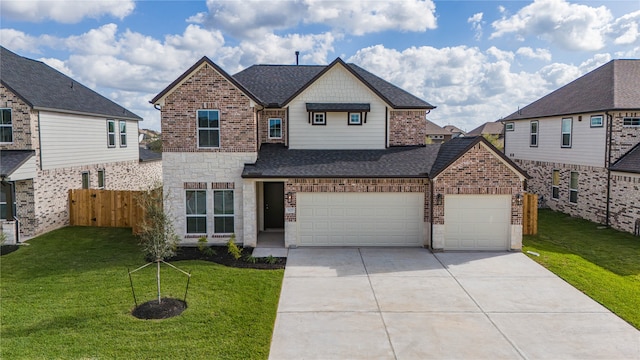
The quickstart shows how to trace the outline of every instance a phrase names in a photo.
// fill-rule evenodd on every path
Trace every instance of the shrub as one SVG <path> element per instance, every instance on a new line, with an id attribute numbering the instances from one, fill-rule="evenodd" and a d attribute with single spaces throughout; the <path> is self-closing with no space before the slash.
<path id="1" fill-rule="evenodd" d="M 242 256 L 242 251 L 240 247 L 235 243 L 235 234 L 232 234 L 228 242 L 227 243 L 228 253 L 232 255 L 236 260 L 240 259 Z"/>

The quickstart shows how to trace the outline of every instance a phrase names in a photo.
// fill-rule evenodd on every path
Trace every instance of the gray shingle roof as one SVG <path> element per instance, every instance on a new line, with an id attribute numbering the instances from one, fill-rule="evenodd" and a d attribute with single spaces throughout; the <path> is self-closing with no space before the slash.
<path id="1" fill-rule="evenodd" d="M 19 96 L 29 105 L 36 109 L 47 109 L 112 117 L 121 119 L 142 120 L 142 118 L 128 110 L 42 62 L 20 56 L 0 46 L 0 82 Z"/>
<path id="2" fill-rule="evenodd" d="M 526 106 L 502 120 L 514 120 L 553 116 L 619 109 L 635 109 L 640 108 L 640 60 L 612 60 L 606 64 L 588 73 L 566 85 Z"/>
<path id="3" fill-rule="evenodd" d="M 146 148 L 140 146 L 139 151 L 139 160 L 142 162 L 157 161 L 162 160 L 162 153 L 160 152 L 156 152 Z"/>
<path id="4" fill-rule="evenodd" d="M 0 150 L 0 177 L 8 177 L 23 164 L 30 158 L 35 155 L 35 150 Z"/>
<path id="5" fill-rule="evenodd" d="M 426 122 L 426 134 L 429 135 L 452 135 L 452 133 L 427 119 Z"/>
<path id="6" fill-rule="evenodd" d="M 610 168 L 610 170 L 617 171 L 635 173 L 640 173 L 640 143 L 636 145 L 613 164 Z"/>
<path id="7" fill-rule="evenodd" d="M 494 135 L 496 134 L 500 135 L 504 133 L 504 126 L 502 122 L 487 122 L 472 130 L 467 133 L 468 136 L 478 136 L 487 134 L 488 135 Z"/>
<path id="8" fill-rule="evenodd" d="M 413 177 L 424 178 L 432 178 L 469 150 L 473 146 L 479 142 L 484 142 L 516 169 L 526 176 L 525 172 L 494 148 L 482 137 L 464 138 L 460 137 L 441 144 L 431 144 L 424 146 L 402 147 L 392 147 L 387 149 L 373 150 L 291 150 L 279 144 L 263 144 L 260 150 L 255 164 L 245 164 L 242 176 L 246 178 L 271 178 L 294 177 L 311 178 L 338 177 L 373 178 L 409 178 Z"/>

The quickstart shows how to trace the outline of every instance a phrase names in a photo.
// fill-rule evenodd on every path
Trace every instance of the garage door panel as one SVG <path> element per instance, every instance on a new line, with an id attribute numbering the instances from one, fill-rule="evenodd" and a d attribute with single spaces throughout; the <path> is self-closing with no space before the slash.
<path id="1" fill-rule="evenodd" d="M 511 210 L 510 195 L 445 195 L 445 250 L 508 250 L 508 242 Z"/>
<path id="2" fill-rule="evenodd" d="M 297 217 L 300 246 L 328 246 L 332 245 L 357 246 L 421 246 L 423 241 L 423 208 L 424 194 L 418 193 L 297 193 Z M 316 211 L 322 208 L 326 211 Z"/>

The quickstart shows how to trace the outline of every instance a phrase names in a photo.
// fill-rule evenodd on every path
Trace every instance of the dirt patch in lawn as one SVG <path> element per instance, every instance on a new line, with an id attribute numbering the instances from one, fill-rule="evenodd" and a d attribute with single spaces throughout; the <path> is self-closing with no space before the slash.
<path id="1" fill-rule="evenodd" d="M 3 255 L 5 255 L 13 252 L 19 249 L 21 247 L 18 245 L 1 245 L 0 248 L 0 256 Z"/>
<path id="2" fill-rule="evenodd" d="M 166 260 L 169 261 L 192 260 L 203 260 L 213 262 L 227 266 L 239 268 L 266 269 L 284 269 L 286 264 L 286 258 L 280 257 L 254 258 L 250 256 L 254 248 L 241 248 L 241 258 L 235 259 L 232 255 L 228 253 L 228 248 L 225 246 L 211 246 L 204 250 L 201 250 L 197 247 L 178 247 L 176 256 Z"/>
<path id="3" fill-rule="evenodd" d="M 187 307 L 187 305 L 184 301 L 173 298 L 162 298 L 160 302 L 157 300 L 148 301 L 136 307 L 132 312 L 133 316 L 140 319 L 165 319 L 180 315 Z"/>

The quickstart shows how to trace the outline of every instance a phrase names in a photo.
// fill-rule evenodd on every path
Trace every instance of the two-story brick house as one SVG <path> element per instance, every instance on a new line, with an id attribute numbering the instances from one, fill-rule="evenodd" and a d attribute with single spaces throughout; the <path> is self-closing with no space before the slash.
<path id="1" fill-rule="evenodd" d="M 640 218 L 640 150 L 640 85 L 640 60 L 613 60 L 532 103 L 503 119 L 505 130 L 505 154 L 528 172 L 532 177 L 527 186 L 528 190 L 541 195 L 546 205 L 553 209 L 600 223 L 625 231 L 632 232 Z"/>
<path id="2" fill-rule="evenodd" d="M 145 188 L 161 180 L 161 161 L 141 161 L 137 140 L 140 117 L 43 63 L 20 56 L 2 47 L 0 55 L 0 166 L 0 224 L 4 233 L 9 235 L 9 241 L 16 239 L 16 227 L 21 240 L 68 224 L 68 189 L 95 188 L 133 190 Z"/>
<path id="3" fill-rule="evenodd" d="M 425 145 L 426 114 L 435 107 L 353 64 L 347 64 L 338 58 L 327 66 L 255 65 L 231 76 L 205 56 L 150 101 L 161 110 L 163 142 L 163 185 L 168 200 L 164 204 L 185 244 L 203 236 L 213 243 L 225 242 L 233 233 L 244 246 L 259 247 L 262 234 L 281 234 L 282 246 L 425 246 L 437 249 L 476 249 L 497 250 L 521 248 L 521 195 L 526 174 L 482 138 L 461 138 L 442 144 Z"/>

